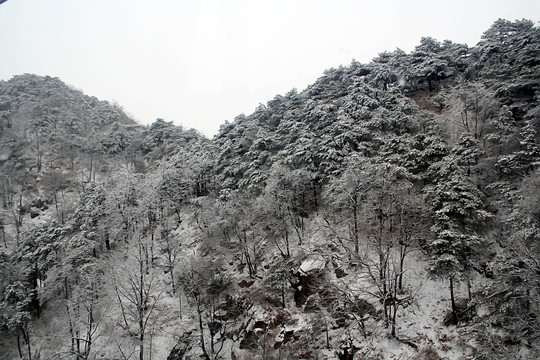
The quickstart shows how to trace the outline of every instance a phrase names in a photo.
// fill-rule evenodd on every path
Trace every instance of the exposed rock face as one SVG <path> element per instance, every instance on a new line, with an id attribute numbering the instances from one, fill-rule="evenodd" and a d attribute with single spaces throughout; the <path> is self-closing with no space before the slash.
<path id="1" fill-rule="evenodd" d="M 326 265 L 324 258 L 318 255 L 311 255 L 304 260 L 299 268 L 297 276 L 298 278 L 298 282 L 295 286 L 295 293 L 294 297 L 297 308 L 305 305 L 309 297 L 317 293 L 319 279 L 324 276 L 324 272 Z M 308 309 L 313 307 L 311 304 Z"/>
<path id="2" fill-rule="evenodd" d="M 167 360 L 183 360 L 186 353 L 189 349 L 191 344 L 192 339 L 192 335 L 191 332 L 187 332 L 179 338 L 178 341 L 169 354 L 167 358 Z"/>

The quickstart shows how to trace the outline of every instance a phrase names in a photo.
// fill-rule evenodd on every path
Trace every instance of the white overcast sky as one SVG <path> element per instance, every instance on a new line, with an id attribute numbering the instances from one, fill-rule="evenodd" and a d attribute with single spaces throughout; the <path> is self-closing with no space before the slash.
<path id="1" fill-rule="evenodd" d="M 0 79 L 8 80 L 14 75 L 28 73 L 58 77 L 69 84 L 103 100 L 116 101 L 141 124 L 151 123 L 158 117 L 189 128 L 195 128 L 211 138 L 225 120 L 231 121 L 241 113 L 250 114 L 259 103 L 263 103 L 294 88 L 301 90 L 314 81 L 328 68 L 350 64 L 353 58 L 366 64 L 381 51 L 393 51 L 398 47 L 408 52 L 416 46 L 422 36 L 430 36 L 441 41 L 446 39 L 474 46 L 480 39 L 482 33 L 498 18 L 512 20 L 526 18 L 538 23 L 540 19 L 540 0 L 468 0 L 425 1 L 415 0 L 326 0 L 152 0 L 9 0 L 0 6 Z"/>

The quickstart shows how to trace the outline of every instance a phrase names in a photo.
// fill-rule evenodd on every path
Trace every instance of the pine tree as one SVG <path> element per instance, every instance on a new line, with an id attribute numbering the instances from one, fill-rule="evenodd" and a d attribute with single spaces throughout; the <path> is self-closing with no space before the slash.
<path id="1" fill-rule="evenodd" d="M 450 292 L 452 307 L 452 323 L 457 323 L 459 319 L 454 294 L 454 282 L 468 276 L 471 267 L 478 258 L 479 249 L 483 242 L 482 238 L 477 235 L 478 224 L 490 216 L 484 209 L 483 196 L 479 189 L 466 174 L 466 172 L 460 164 L 463 160 L 453 152 L 432 166 L 435 176 L 433 185 L 426 187 L 433 211 L 433 225 L 431 229 L 434 238 L 428 243 L 427 250 L 430 257 L 430 266 L 429 270 L 432 275 L 439 278 L 448 278 L 450 282 Z"/>

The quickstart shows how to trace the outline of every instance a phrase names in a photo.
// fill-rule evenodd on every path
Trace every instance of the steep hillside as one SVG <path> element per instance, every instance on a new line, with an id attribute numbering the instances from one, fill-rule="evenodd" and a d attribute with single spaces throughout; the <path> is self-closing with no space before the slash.
<path id="1" fill-rule="evenodd" d="M 233 123 L 224 125 L 215 140 L 220 150 L 216 169 L 221 189 L 217 201 L 230 210 L 219 213 L 228 226 L 224 232 L 242 245 L 240 252 L 253 278 L 266 271 L 248 266 L 269 260 L 269 250 L 256 251 L 273 242 L 275 251 L 287 260 L 287 268 L 298 269 L 314 252 L 324 259 L 328 268 L 368 281 L 354 291 L 354 280 L 346 280 L 346 289 L 337 292 L 374 305 L 380 316 L 369 316 L 372 335 L 382 326 L 396 339 L 421 339 L 419 343 L 434 343 L 436 349 L 455 348 L 438 353 L 444 358 L 461 357 L 506 357 L 521 351 L 520 356 L 538 345 L 538 324 L 533 309 L 538 307 L 538 213 L 531 210 L 539 203 L 538 188 L 539 140 L 540 32 L 531 22 L 498 20 L 474 48 L 424 37 L 413 52 L 381 53 L 373 62 L 328 70 L 317 82 L 301 92 L 294 90 L 259 107 L 251 116 L 239 116 Z M 426 305 L 420 297 L 412 308 L 411 303 L 418 276 L 444 280 L 436 292 L 438 301 L 448 301 L 449 318 L 435 310 L 429 324 L 411 322 L 407 315 Z M 336 319 L 333 309 L 346 306 L 347 300 L 335 301 L 336 289 L 328 291 L 341 282 L 325 271 L 326 285 L 305 295 L 309 298 L 330 291 L 332 300 L 319 298 L 313 313 Z M 454 353 L 459 344 L 446 344 L 418 329 L 426 326 L 435 329 L 440 323 L 460 325 L 448 338 L 468 345 Z M 393 356 L 367 340 L 381 341 L 380 336 L 370 337 L 365 332 L 363 341 L 352 335 L 349 345 L 365 357 L 375 347 L 386 358 Z M 401 277 L 416 271 L 420 272 L 405 282 Z M 457 283 L 465 293 L 453 294 Z M 344 344 L 334 339 L 332 350 Z M 406 325 L 397 323 L 402 311 Z M 298 348 L 312 348 L 310 341 Z M 343 336 L 355 328 L 349 324 Z M 409 281 L 409 292 L 401 286 Z M 324 342 L 323 330 L 318 341 Z M 365 320 L 365 314 L 354 315 Z"/>
<path id="2" fill-rule="evenodd" d="M 2 188 L 0 278 L 0 358 L 151 359 L 275 359 L 449 359 L 536 358 L 540 356 L 540 266 L 540 183 L 540 30 L 529 21 L 498 20 L 475 47 L 423 38 L 413 52 L 383 52 L 370 63 L 330 69 L 304 91 L 293 90 L 222 126 L 213 141 L 159 119 L 148 128 L 133 123 L 119 107 L 86 96 L 55 79 L 24 74 L 0 85 L 0 160 Z"/>
<path id="3" fill-rule="evenodd" d="M 85 316 L 93 317 L 94 302 L 86 303 L 87 297 L 79 298 L 84 294 L 100 303 L 110 295 L 102 285 L 102 273 L 108 256 L 118 258 L 135 231 L 142 232 L 136 222 L 151 221 L 155 216 L 172 213 L 180 219 L 179 209 L 185 199 L 208 191 L 205 184 L 212 153 L 211 143 L 194 130 L 185 130 L 159 119 L 148 128 L 136 124 L 116 105 L 87 96 L 67 86 L 60 79 L 31 75 L 21 75 L 0 84 L 1 131 L 0 136 L 0 211 L 1 248 L 0 252 L 2 275 L 0 286 L 2 297 L 0 326 L 3 332 L 0 354 L 12 359 L 17 352 L 27 358 L 31 352 L 38 354 L 44 345 L 43 357 L 71 357 L 75 342 L 79 343 Z M 69 342 L 48 339 L 48 334 L 65 335 Z M 90 341 L 87 337 L 87 342 L 76 346 L 87 347 L 86 356 L 90 354 Z M 92 308 L 83 314 L 80 308 L 87 305 Z M 105 309 L 96 305 L 96 314 Z"/>

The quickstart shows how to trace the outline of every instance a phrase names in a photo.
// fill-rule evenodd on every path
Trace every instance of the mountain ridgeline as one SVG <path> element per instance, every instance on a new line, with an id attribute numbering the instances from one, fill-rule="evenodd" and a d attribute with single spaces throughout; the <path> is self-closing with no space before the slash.
<path id="1" fill-rule="evenodd" d="M 475 47 L 424 37 L 411 54 L 399 50 L 381 53 L 369 65 L 353 61 L 349 66 L 330 69 L 306 89 L 277 96 L 251 113 L 224 123 L 213 140 L 158 118 L 150 127 L 137 124 L 118 105 L 87 96 L 56 78 L 24 74 L 0 83 L 0 358 L 38 359 L 387 359 L 540 358 L 540 30 L 528 19 L 514 22 L 500 19 L 491 26 Z"/>

